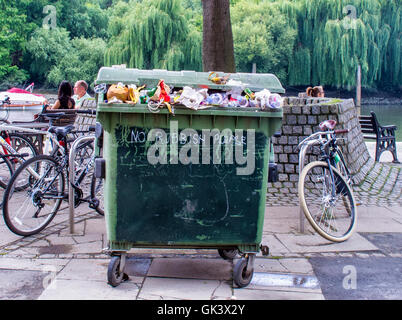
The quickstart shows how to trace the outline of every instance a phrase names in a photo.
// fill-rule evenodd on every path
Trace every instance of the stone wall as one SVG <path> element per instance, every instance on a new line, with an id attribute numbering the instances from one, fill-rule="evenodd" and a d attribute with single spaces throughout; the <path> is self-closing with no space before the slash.
<path id="1" fill-rule="evenodd" d="M 353 99 L 344 100 L 325 98 L 300 98 L 286 97 L 284 105 L 284 114 L 280 137 L 274 137 L 273 140 L 275 156 L 275 160 L 278 166 L 278 183 L 274 184 L 277 187 L 294 188 L 298 180 L 299 166 L 299 156 L 296 147 L 303 139 L 314 132 L 319 131 L 319 123 L 330 118 L 338 122 L 336 129 L 349 129 L 349 133 L 339 136 L 345 138 L 341 146 L 349 169 L 354 176 L 356 183 L 360 183 L 364 178 L 366 174 L 364 168 L 370 157 L 362 136 L 357 114 Z M 306 156 L 306 162 L 310 162 L 317 159 L 318 149 L 314 152 L 308 152 Z"/>

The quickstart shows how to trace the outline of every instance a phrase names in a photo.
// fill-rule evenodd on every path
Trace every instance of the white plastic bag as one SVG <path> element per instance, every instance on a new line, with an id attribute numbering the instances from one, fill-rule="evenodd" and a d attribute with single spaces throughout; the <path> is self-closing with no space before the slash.
<path id="1" fill-rule="evenodd" d="M 198 110 L 200 107 L 201 102 L 205 100 L 208 96 L 207 89 L 196 90 L 190 87 L 185 86 L 181 95 L 178 99 L 177 102 L 182 104 L 191 109 Z"/>

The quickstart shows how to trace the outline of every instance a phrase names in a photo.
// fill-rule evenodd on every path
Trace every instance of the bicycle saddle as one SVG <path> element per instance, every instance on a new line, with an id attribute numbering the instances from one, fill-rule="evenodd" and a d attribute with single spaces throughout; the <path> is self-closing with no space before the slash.
<path id="1" fill-rule="evenodd" d="M 49 128 L 48 131 L 57 135 L 58 136 L 66 137 L 74 128 L 74 126 L 72 125 L 67 125 L 69 126 L 62 127 L 58 127 L 54 126 Z"/>
<path id="2" fill-rule="evenodd" d="M 319 125 L 319 126 L 322 131 L 333 130 L 334 130 L 335 127 L 337 123 L 335 120 L 326 120 L 322 122 Z"/>

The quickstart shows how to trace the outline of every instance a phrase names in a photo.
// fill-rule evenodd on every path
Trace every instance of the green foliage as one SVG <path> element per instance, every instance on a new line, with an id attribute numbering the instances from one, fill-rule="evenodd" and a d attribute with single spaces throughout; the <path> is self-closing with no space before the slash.
<path id="1" fill-rule="evenodd" d="M 61 80 L 84 79 L 91 83 L 101 65 L 125 64 L 129 67 L 148 69 L 159 68 L 174 70 L 190 69 L 200 71 L 202 67 L 202 0 L 20 0 L 16 1 L 0 0 L 0 86 L 12 86 L 30 80 L 57 87 Z M 402 84 L 402 0 L 230 0 L 236 64 L 238 72 L 250 72 L 254 62 L 257 66 L 257 72 L 275 73 L 285 85 L 323 85 L 350 88 L 355 85 L 355 73 L 358 65 L 362 66 L 362 84 L 367 87 L 396 87 Z M 57 15 L 57 29 L 48 31 L 41 27 L 47 14 L 42 11 L 46 5 L 55 6 Z"/>
<path id="2" fill-rule="evenodd" d="M 38 28 L 33 34 L 27 45 L 27 54 L 29 54 L 31 59 L 30 72 L 34 79 L 42 82 L 46 81 L 49 71 L 66 57 L 71 50 L 71 46 L 69 33 L 66 29 L 60 28 L 46 30 L 48 29 Z"/>
<path id="3" fill-rule="evenodd" d="M 106 44 L 104 40 L 100 38 L 89 39 L 81 38 L 76 38 L 70 41 L 69 32 L 61 28 L 51 30 L 37 29 L 34 33 L 28 44 L 28 53 L 32 56 L 31 74 L 37 79 L 50 85 L 57 87 L 62 80 L 67 80 L 74 82 L 81 79 L 86 80 L 89 84 L 95 80 L 98 70 L 103 64 L 103 60 Z"/>
<path id="4" fill-rule="evenodd" d="M 6 84 L 10 83 L 13 84 L 16 82 L 25 80 L 27 75 L 25 71 L 18 69 L 21 62 L 21 57 L 24 46 L 24 35 L 27 30 L 26 21 L 26 15 L 19 13 L 18 9 L 12 6 L 5 0 L 0 0 L 0 22 L 1 20 L 0 29 L 0 83 Z"/>
<path id="5" fill-rule="evenodd" d="M 73 83 L 79 80 L 85 80 L 88 84 L 93 84 L 99 70 L 103 65 L 104 54 L 106 47 L 106 42 L 100 38 L 89 39 L 81 38 L 76 38 L 71 41 L 71 49 L 61 61 L 51 69 L 47 77 L 48 83 L 54 86 L 58 86 L 60 82 L 66 79 Z"/>
<path id="6" fill-rule="evenodd" d="M 241 72 L 251 72 L 252 64 L 256 62 L 258 72 L 267 73 L 274 73 L 281 81 L 286 82 L 288 66 L 288 62 L 294 46 L 296 35 L 296 30 L 288 25 L 284 15 L 274 6 L 267 2 L 258 3 L 259 1 L 250 2 L 248 1 L 238 1 L 236 5 L 231 9 L 231 16 L 234 41 L 236 64 L 236 69 Z"/>
<path id="7" fill-rule="evenodd" d="M 293 26 L 296 21 L 298 30 L 297 45 L 289 64 L 288 76 L 290 85 L 313 84 L 320 84 L 346 88 L 350 88 L 355 85 L 355 76 L 358 64 L 362 66 L 362 85 L 368 87 L 387 84 L 395 86 L 401 83 L 401 49 L 400 45 L 401 31 L 401 0 L 380 1 L 376 0 L 335 0 L 331 1 L 313 0 L 275 0 L 272 5 L 278 5 Z"/>
<path id="8" fill-rule="evenodd" d="M 195 27 L 189 24 L 185 18 L 180 0 L 145 0 L 143 1 L 131 1 L 127 3 L 118 2 L 112 11 L 113 14 L 109 29 L 110 39 L 104 60 L 106 65 L 125 64 L 129 67 L 144 69 L 158 68 L 172 70 L 188 69 L 200 71 L 202 62 L 201 57 L 201 42 L 202 36 Z"/>

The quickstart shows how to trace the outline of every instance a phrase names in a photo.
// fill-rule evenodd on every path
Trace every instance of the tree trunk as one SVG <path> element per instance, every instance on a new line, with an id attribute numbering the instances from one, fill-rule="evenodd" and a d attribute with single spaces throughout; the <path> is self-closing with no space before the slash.
<path id="1" fill-rule="evenodd" d="M 203 68 L 204 72 L 217 71 L 222 71 L 228 73 L 236 73 L 234 53 L 233 39 L 230 16 L 230 5 L 229 0 L 202 0 L 203 10 L 203 49 L 202 53 L 203 57 Z"/>

